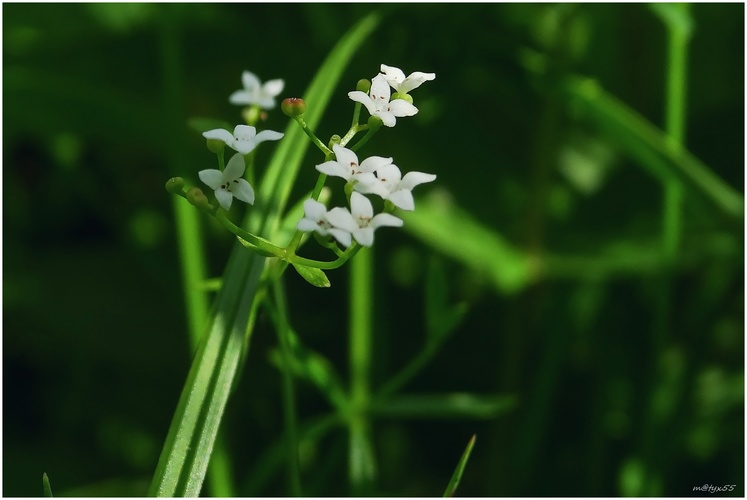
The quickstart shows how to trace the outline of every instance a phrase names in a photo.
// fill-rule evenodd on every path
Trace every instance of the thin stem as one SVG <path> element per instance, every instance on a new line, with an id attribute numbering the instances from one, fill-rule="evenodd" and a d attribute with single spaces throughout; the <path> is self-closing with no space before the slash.
<path id="1" fill-rule="evenodd" d="M 377 127 L 373 128 L 369 128 L 367 132 L 351 149 L 354 153 L 356 151 L 370 140 L 373 136 L 379 129 L 381 127 Z"/>
<path id="2" fill-rule="evenodd" d="M 370 389 L 369 378 L 372 344 L 373 299 L 372 295 L 373 281 L 373 253 L 368 249 L 359 253 L 358 257 L 352 261 L 350 275 L 351 282 L 350 315 L 349 333 L 350 337 L 349 356 L 351 376 L 351 417 L 348 422 L 350 438 L 349 453 L 349 477 L 354 495 L 368 494 L 376 474 L 374 453 L 370 435 L 370 425 L 368 414 L 370 403 Z"/>
<path id="3" fill-rule="evenodd" d="M 282 278 L 278 278 L 273 285 L 274 296 L 277 312 L 277 322 L 276 326 L 283 362 L 282 374 L 283 378 L 283 402 L 284 422 L 286 438 L 288 475 L 290 483 L 291 494 L 296 497 L 302 497 L 300 473 L 299 447 L 294 384 L 291 366 L 292 360 L 289 319 L 285 293 Z"/>
<path id="4" fill-rule="evenodd" d="M 311 130 L 301 116 L 293 116 L 294 120 L 299 124 L 304 132 L 312 141 L 325 155 L 329 155 L 333 153 Z"/>

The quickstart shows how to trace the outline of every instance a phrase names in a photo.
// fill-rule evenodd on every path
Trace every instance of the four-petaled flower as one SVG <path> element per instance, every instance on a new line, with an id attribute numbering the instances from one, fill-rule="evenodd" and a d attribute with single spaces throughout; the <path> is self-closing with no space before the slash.
<path id="1" fill-rule="evenodd" d="M 406 77 L 403 71 L 398 68 L 381 64 L 381 70 L 388 84 L 399 94 L 405 94 L 418 87 L 426 81 L 430 81 L 435 79 L 435 73 L 414 72 Z"/>
<path id="2" fill-rule="evenodd" d="M 359 164 L 357 155 L 351 150 L 336 144 L 332 146 L 337 160 L 328 161 L 316 166 L 317 171 L 328 175 L 340 177 L 349 182 L 353 182 L 357 186 L 366 186 L 376 182 L 376 178 L 373 173 L 377 168 L 392 163 L 392 158 L 387 158 L 376 156 L 369 157 Z"/>
<path id="3" fill-rule="evenodd" d="M 244 155 L 252 151 L 259 143 L 270 140 L 280 140 L 285 134 L 267 129 L 257 133 L 255 127 L 244 125 L 237 125 L 234 130 L 233 134 L 227 130 L 223 129 L 215 129 L 207 131 L 202 134 L 206 139 L 214 139 L 222 141 L 231 148 Z"/>
<path id="4" fill-rule="evenodd" d="M 283 79 L 276 79 L 267 81 L 263 86 L 257 76 L 247 70 L 242 73 L 242 81 L 244 89 L 236 91 L 229 97 L 230 103 L 240 105 L 256 105 L 263 109 L 271 109 L 275 107 L 275 97 L 283 91 L 284 83 Z"/>
<path id="5" fill-rule="evenodd" d="M 400 209 L 410 211 L 414 210 L 414 200 L 411 192 L 414 187 L 421 184 L 431 182 L 436 179 L 436 175 L 419 172 L 415 171 L 407 173 L 403 178 L 399 169 L 395 164 L 379 166 L 376 170 L 376 183 L 370 184 L 362 185 L 359 191 L 363 193 L 371 193 L 376 194 L 390 201 Z"/>
<path id="6" fill-rule="evenodd" d="M 229 210 L 234 197 L 249 204 L 253 204 L 255 197 L 254 192 L 249 182 L 243 179 L 245 168 L 244 158 L 242 154 L 238 153 L 231 158 L 223 171 L 215 169 L 209 169 L 203 170 L 198 173 L 199 178 L 214 191 L 215 196 L 218 202 L 225 210 Z"/>
<path id="7" fill-rule="evenodd" d="M 375 228 L 386 226 L 395 227 L 400 227 L 404 224 L 402 220 L 388 213 L 381 213 L 374 216 L 372 203 L 363 195 L 355 191 L 351 193 L 350 203 L 351 209 L 335 207 L 326 214 L 326 218 L 336 231 L 331 233 L 345 246 L 350 246 L 335 233 L 345 232 L 351 234 L 360 245 L 369 247 L 373 245 Z"/>
<path id="8" fill-rule="evenodd" d="M 348 93 L 349 98 L 354 101 L 362 103 L 367 109 L 372 116 L 378 116 L 386 127 L 393 127 L 396 123 L 396 117 L 414 116 L 418 111 L 415 106 L 403 99 L 396 99 L 390 102 L 391 90 L 389 85 L 386 80 L 384 75 L 380 74 L 372 79 L 370 91 L 368 95 L 361 91 L 352 91 Z"/>

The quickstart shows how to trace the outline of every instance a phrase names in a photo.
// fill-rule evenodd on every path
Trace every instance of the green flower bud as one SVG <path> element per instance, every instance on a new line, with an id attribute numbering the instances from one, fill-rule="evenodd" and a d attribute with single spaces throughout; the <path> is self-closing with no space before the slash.
<path id="1" fill-rule="evenodd" d="M 413 104 L 413 100 L 411 96 L 409 94 L 396 92 L 392 94 L 391 99 L 392 101 L 396 99 L 401 99 L 406 101 L 411 104 Z"/>
<path id="2" fill-rule="evenodd" d="M 333 146 L 337 144 L 338 146 L 341 142 L 341 136 L 334 134 L 330 139 L 328 146 L 329 149 L 333 149 Z"/>
<path id="3" fill-rule="evenodd" d="M 178 194 L 182 193 L 185 182 L 183 178 L 179 177 L 173 177 L 166 182 L 165 187 L 168 192 L 174 194 Z"/>
<path id="4" fill-rule="evenodd" d="M 375 115 L 371 115 L 368 120 L 367 122 L 371 130 L 372 129 L 377 129 L 383 125 L 383 121 L 380 117 Z"/>
<path id="5" fill-rule="evenodd" d="M 207 139 L 206 141 L 207 149 L 213 153 L 217 154 L 224 150 L 225 142 L 221 140 L 217 139 Z"/>
<path id="6" fill-rule="evenodd" d="M 365 93 L 369 93 L 371 85 L 371 81 L 366 79 L 362 79 L 358 81 L 356 86 L 356 90 L 361 91 Z"/>
<path id="7" fill-rule="evenodd" d="M 285 98 L 281 103 L 281 109 L 284 114 L 290 117 L 298 116 L 303 114 L 306 110 L 306 105 L 305 101 L 301 98 Z"/>
<path id="8" fill-rule="evenodd" d="M 214 208 L 209 203 L 208 199 L 201 189 L 197 187 L 193 187 L 187 190 L 186 197 L 189 203 L 202 210 L 210 211 Z"/>

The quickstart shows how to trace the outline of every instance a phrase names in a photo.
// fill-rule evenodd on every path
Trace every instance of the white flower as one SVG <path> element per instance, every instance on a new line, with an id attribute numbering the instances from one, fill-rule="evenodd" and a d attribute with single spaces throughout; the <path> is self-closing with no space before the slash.
<path id="1" fill-rule="evenodd" d="M 369 157 L 359 164 L 357 155 L 351 150 L 336 144 L 332 146 L 337 160 L 331 160 L 316 166 L 317 170 L 327 175 L 340 177 L 349 182 L 354 182 L 356 186 L 365 186 L 376 182 L 376 178 L 373 173 L 376 169 L 387 164 L 391 164 L 393 158 L 387 158 L 376 156 Z"/>
<path id="2" fill-rule="evenodd" d="M 362 103 L 367 109 L 372 116 L 378 116 L 386 127 L 393 127 L 396 123 L 396 117 L 413 116 L 419 111 L 414 105 L 402 99 L 396 99 L 390 102 L 391 91 L 384 75 L 380 74 L 373 78 L 370 90 L 368 95 L 361 91 L 352 91 L 347 94 L 351 100 Z"/>
<path id="3" fill-rule="evenodd" d="M 215 196 L 218 202 L 225 210 L 229 210 L 234 197 L 249 204 L 253 204 L 255 197 L 254 192 L 251 186 L 243 177 L 245 166 L 244 158 L 242 154 L 235 154 L 229 161 L 224 170 L 210 169 L 203 170 L 198 173 L 199 178 L 214 191 Z"/>
<path id="4" fill-rule="evenodd" d="M 398 68 L 381 64 L 381 70 L 388 84 L 398 93 L 405 94 L 418 87 L 426 81 L 430 81 L 435 79 L 435 73 L 414 72 L 406 77 L 403 71 Z"/>
<path id="5" fill-rule="evenodd" d="M 421 184 L 431 182 L 436 179 L 436 175 L 419 172 L 409 172 L 402 178 L 399 168 L 394 164 L 381 166 L 376 169 L 376 174 L 377 178 L 376 183 L 363 185 L 359 190 L 364 193 L 372 193 L 377 194 L 384 199 L 387 199 L 400 209 L 410 211 L 414 210 L 414 200 L 411 192 L 414 187 Z"/>
<path id="6" fill-rule="evenodd" d="M 305 201 L 303 205 L 305 216 L 297 223 L 297 229 L 304 232 L 317 231 L 321 236 L 326 236 L 330 234 L 330 230 L 332 226 L 326 218 L 327 212 L 326 207 L 322 203 L 310 198 Z"/>
<path id="7" fill-rule="evenodd" d="M 274 97 L 278 95 L 283 91 L 284 83 L 283 79 L 276 79 L 267 81 L 263 86 L 257 76 L 248 71 L 243 71 L 242 76 L 243 90 L 235 91 L 229 98 L 230 103 L 240 105 L 256 105 L 263 109 L 271 109 L 275 107 L 275 101 Z"/>
<path id="8" fill-rule="evenodd" d="M 223 129 L 215 129 L 207 131 L 202 134 L 206 139 L 215 139 L 220 140 L 233 149 L 242 154 L 247 154 L 253 150 L 259 143 L 270 140 L 280 140 L 285 134 L 276 131 L 266 130 L 257 133 L 255 127 L 244 125 L 237 125 L 234 130 L 233 134 L 227 130 Z"/>
<path id="9" fill-rule="evenodd" d="M 351 211 L 346 208 L 335 207 L 326 214 L 326 218 L 333 227 L 329 230 L 343 245 L 348 246 L 341 238 L 341 233 L 348 233 L 361 245 L 369 247 L 373 244 L 375 228 L 386 226 L 400 227 L 404 224 L 402 220 L 388 213 L 381 213 L 374 216 L 371 202 L 364 196 L 357 192 L 353 192 L 350 199 Z"/>

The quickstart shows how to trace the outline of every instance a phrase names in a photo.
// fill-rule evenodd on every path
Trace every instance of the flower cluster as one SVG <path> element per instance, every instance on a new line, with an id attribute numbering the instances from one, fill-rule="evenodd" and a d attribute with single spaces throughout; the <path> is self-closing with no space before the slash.
<path id="1" fill-rule="evenodd" d="M 387 212 L 374 215 L 372 203 L 364 194 L 374 194 L 391 203 L 393 207 L 408 211 L 414 210 L 413 188 L 420 184 L 435 181 L 436 175 L 419 172 L 409 172 L 403 176 L 391 157 L 371 156 L 360 162 L 354 151 L 335 143 L 332 148 L 336 159 L 315 166 L 320 173 L 344 179 L 352 190 L 350 197 L 350 208 L 337 207 L 327 211 L 323 204 L 311 199 L 304 203 L 305 216 L 298 224 L 297 228 L 302 231 L 315 231 L 322 236 L 332 235 L 344 247 L 350 247 L 353 239 L 362 246 L 372 246 L 375 228 L 385 226 L 401 226 L 404 221 Z M 365 105 L 371 115 L 379 117 L 385 126 L 395 126 L 397 117 L 411 116 L 417 113 L 417 108 L 408 100 L 397 98 L 390 101 L 390 85 L 401 96 L 434 78 L 436 74 L 416 72 L 406 78 L 400 69 L 381 64 L 381 72 L 372 80 L 369 94 L 359 91 L 348 92 L 350 98 Z"/>

